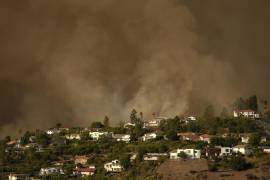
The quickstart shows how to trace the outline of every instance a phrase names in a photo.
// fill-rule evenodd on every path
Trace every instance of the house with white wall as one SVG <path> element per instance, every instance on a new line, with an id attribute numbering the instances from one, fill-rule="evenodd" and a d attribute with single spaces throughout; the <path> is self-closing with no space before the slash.
<path id="1" fill-rule="evenodd" d="M 73 170 L 73 174 L 75 175 L 79 175 L 83 177 L 91 176 L 95 174 L 96 170 L 95 166 L 89 166 L 87 167 L 77 167 Z"/>
<path id="2" fill-rule="evenodd" d="M 47 134 L 49 135 L 58 134 L 61 132 L 58 128 L 54 128 L 47 130 L 46 133 Z"/>
<path id="3" fill-rule="evenodd" d="M 159 126 L 161 122 L 161 121 L 169 119 L 166 117 L 153 117 L 155 118 L 146 122 L 144 122 L 144 128 L 154 128 Z"/>
<path id="4" fill-rule="evenodd" d="M 117 141 L 122 141 L 127 143 L 130 142 L 131 138 L 132 137 L 128 134 L 113 134 L 112 137 L 114 139 Z"/>
<path id="5" fill-rule="evenodd" d="M 233 152 L 231 147 L 225 147 L 217 146 L 217 148 L 220 148 L 220 156 L 227 156 L 232 154 L 232 152 Z"/>
<path id="6" fill-rule="evenodd" d="M 192 159 L 196 159 L 201 157 L 201 150 L 197 149 L 177 149 L 175 150 L 170 152 L 170 159 L 180 159 L 179 155 L 182 151 L 183 152 L 187 155 L 187 157 Z"/>
<path id="7" fill-rule="evenodd" d="M 111 133 L 100 131 L 91 131 L 90 133 L 89 131 L 89 136 L 94 140 L 98 140 L 102 137 L 110 136 L 108 135 Z"/>
<path id="8" fill-rule="evenodd" d="M 65 136 L 67 138 L 65 139 L 72 140 L 81 140 L 81 135 L 79 134 L 74 134 L 76 133 L 72 134 L 69 134 Z"/>
<path id="9" fill-rule="evenodd" d="M 157 138 L 157 134 L 154 132 L 152 133 L 147 133 L 145 134 L 141 137 L 142 141 L 146 141 L 150 140 L 155 139 Z"/>
<path id="10" fill-rule="evenodd" d="M 236 147 L 235 145 L 232 149 L 233 153 L 240 153 L 244 155 L 248 155 L 252 153 L 252 149 L 246 145 L 237 145 Z"/>
<path id="11" fill-rule="evenodd" d="M 30 176 L 27 174 L 10 174 L 9 173 L 8 180 L 30 180 Z"/>
<path id="12" fill-rule="evenodd" d="M 120 172 L 124 169 L 123 168 L 119 160 L 114 160 L 110 162 L 104 164 L 104 167 L 107 172 Z"/>
<path id="13" fill-rule="evenodd" d="M 258 113 L 256 113 L 256 111 L 250 109 L 246 109 L 244 110 L 235 110 L 233 111 L 233 115 L 235 118 L 240 117 L 244 117 L 254 119 L 258 119 L 260 118 L 260 114 Z"/>
<path id="14" fill-rule="evenodd" d="M 49 167 L 45 168 L 41 168 L 40 170 L 40 174 L 39 172 L 40 176 L 54 175 L 57 174 L 62 174 L 63 176 L 64 172 L 63 169 L 56 167 Z"/>

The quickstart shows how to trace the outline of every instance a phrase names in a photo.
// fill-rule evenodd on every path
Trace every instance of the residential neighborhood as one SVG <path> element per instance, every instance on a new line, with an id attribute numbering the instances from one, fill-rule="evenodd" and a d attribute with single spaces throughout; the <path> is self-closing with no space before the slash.
<path id="1" fill-rule="evenodd" d="M 33 178 L 37 179 L 46 178 L 78 179 L 82 178 L 103 179 L 129 179 L 134 173 L 139 176 L 144 177 L 148 176 L 154 179 L 158 178 L 162 179 L 162 175 L 161 171 L 159 172 L 160 167 L 164 168 L 165 163 L 179 163 L 173 166 L 182 165 L 191 161 L 200 163 L 205 160 L 209 173 L 219 173 L 225 171 L 235 172 L 240 171 L 251 170 L 259 167 L 266 162 L 270 162 L 270 137 L 258 123 L 263 120 L 254 116 L 242 114 L 237 117 L 234 110 L 229 118 L 222 118 L 209 114 L 212 112 L 206 112 L 205 115 L 195 117 L 187 115 L 184 119 L 177 116 L 173 117 L 155 117 L 147 122 L 146 118 L 142 121 L 135 110 L 132 110 L 129 121 L 119 126 L 110 126 L 108 120 L 92 122 L 89 127 L 63 127 L 59 123 L 54 127 L 45 130 L 27 131 L 22 137 L 13 139 L 8 137 L 1 141 L 2 154 L 1 159 L 2 176 L 11 179 L 28 179 Z M 168 168 L 168 171 L 173 169 Z M 170 173 L 177 173 L 173 171 Z"/>

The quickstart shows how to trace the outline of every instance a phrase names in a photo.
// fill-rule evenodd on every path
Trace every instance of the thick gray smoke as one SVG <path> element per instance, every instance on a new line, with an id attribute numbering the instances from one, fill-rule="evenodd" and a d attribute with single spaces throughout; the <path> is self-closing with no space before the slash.
<path id="1" fill-rule="evenodd" d="M 86 1 L 61 0 L 53 1 L 29 0 L 21 1 L 9 0 L 0 4 L 0 20 L 1 24 L 0 33 L 0 96 L 1 100 L 0 122 L 2 135 L 15 135 L 21 130 L 40 128 L 46 128 L 61 122 L 66 126 L 88 126 L 92 121 L 101 120 L 107 114 L 114 123 L 128 118 L 128 114 L 133 108 L 143 112 L 146 118 L 151 116 L 153 112 L 167 116 L 172 116 L 187 113 L 198 113 L 209 104 L 214 104 L 218 110 L 229 104 L 237 97 L 255 94 L 265 98 L 269 98 L 269 71 L 270 19 L 270 2 L 266 0 L 260 0 L 249 2 L 245 0 L 230 0 L 224 1 L 208 0 L 204 1 L 188 0 L 110 0 Z"/>

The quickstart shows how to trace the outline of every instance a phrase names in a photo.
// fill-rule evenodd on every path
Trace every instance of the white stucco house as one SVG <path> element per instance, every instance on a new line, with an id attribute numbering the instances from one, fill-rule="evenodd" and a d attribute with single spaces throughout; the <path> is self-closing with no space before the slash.
<path id="1" fill-rule="evenodd" d="M 49 135 L 58 134 L 61 132 L 58 128 L 54 128 L 47 130 L 46 133 L 47 134 Z"/>
<path id="2" fill-rule="evenodd" d="M 166 157 L 169 155 L 166 153 L 148 153 L 144 155 L 143 158 L 144 161 L 157 161 L 162 157 Z"/>
<path id="3" fill-rule="evenodd" d="M 96 170 L 95 166 L 91 166 L 87 167 L 77 167 L 73 170 L 73 174 L 75 175 L 79 175 L 83 177 L 90 176 L 94 175 L 96 171 Z"/>
<path id="4" fill-rule="evenodd" d="M 30 176 L 27 174 L 10 174 L 9 173 L 8 180 L 30 180 Z"/>
<path id="5" fill-rule="evenodd" d="M 146 141 L 150 140 L 155 139 L 157 138 L 157 134 L 153 132 L 154 133 L 150 133 L 144 134 L 145 135 L 141 137 L 142 141 Z"/>
<path id="6" fill-rule="evenodd" d="M 255 111 L 250 109 L 245 109 L 247 110 L 235 110 L 233 111 L 233 115 L 235 118 L 243 116 L 241 117 L 244 117 L 254 119 L 258 119 L 260 118 L 260 114 L 256 113 Z"/>
<path id="7" fill-rule="evenodd" d="M 126 128 L 135 127 L 135 125 L 137 124 L 128 122 L 124 124 L 124 128 Z"/>
<path id="8" fill-rule="evenodd" d="M 197 120 L 195 116 L 189 116 L 185 118 L 184 119 L 183 121 L 187 124 L 190 122 L 195 122 Z"/>
<path id="9" fill-rule="evenodd" d="M 123 170 L 123 166 L 122 168 L 121 164 L 119 160 L 114 160 L 110 162 L 104 164 L 104 167 L 107 172 L 121 172 Z"/>
<path id="10" fill-rule="evenodd" d="M 98 131 L 91 131 L 90 133 L 89 131 L 89 136 L 94 140 L 98 140 L 102 137 L 109 136 L 109 133 L 108 132 Z"/>
<path id="11" fill-rule="evenodd" d="M 244 155 L 248 155 L 252 153 L 252 149 L 246 145 L 237 145 L 236 147 L 235 145 L 232 149 L 233 153 L 240 153 Z"/>
<path id="12" fill-rule="evenodd" d="M 220 156 L 226 156 L 231 155 L 233 151 L 231 147 L 224 147 L 218 146 L 215 148 L 220 148 L 221 152 L 220 150 Z"/>
<path id="13" fill-rule="evenodd" d="M 79 134 L 69 134 L 65 136 L 67 138 L 65 139 L 72 140 L 81 140 L 81 135 Z"/>
<path id="14" fill-rule="evenodd" d="M 158 127 L 160 125 L 161 121 L 168 119 L 167 117 L 155 117 L 155 118 L 144 123 L 144 128 L 151 128 Z"/>
<path id="15" fill-rule="evenodd" d="M 211 141 L 211 136 L 207 134 L 203 134 L 199 136 L 200 141 L 203 141 L 208 143 L 209 145 Z"/>
<path id="16" fill-rule="evenodd" d="M 40 173 L 38 173 L 42 176 L 51 175 L 58 174 L 62 174 L 63 176 L 64 172 L 61 168 L 52 167 L 48 167 L 46 168 L 42 168 L 40 169 Z"/>
<path id="17" fill-rule="evenodd" d="M 201 150 L 197 149 L 177 149 L 175 150 L 170 152 L 170 159 L 180 159 L 179 155 L 182 151 L 183 152 L 188 156 L 186 157 L 193 159 L 197 159 L 201 157 Z"/>
<path id="18" fill-rule="evenodd" d="M 116 141 L 122 141 L 127 143 L 130 142 L 131 138 L 132 137 L 128 134 L 113 134 L 112 137 L 114 139 L 116 139 Z"/>

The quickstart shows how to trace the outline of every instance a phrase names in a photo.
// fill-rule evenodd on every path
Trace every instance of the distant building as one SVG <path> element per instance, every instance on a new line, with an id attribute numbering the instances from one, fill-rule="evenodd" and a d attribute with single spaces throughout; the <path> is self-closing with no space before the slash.
<path id="1" fill-rule="evenodd" d="M 232 149 L 233 152 L 236 153 L 240 153 L 244 155 L 248 155 L 252 153 L 252 149 L 246 145 L 236 145 L 238 146 L 234 146 Z"/>
<path id="2" fill-rule="evenodd" d="M 270 153 L 270 146 L 262 146 L 258 148 L 263 149 L 261 150 L 265 153 Z"/>
<path id="3" fill-rule="evenodd" d="M 74 163 L 76 164 L 80 164 L 84 165 L 87 164 L 88 160 L 92 159 L 91 158 L 87 156 L 82 156 L 76 155 L 74 158 Z"/>
<path id="4" fill-rule="evenodd" d="M 9 180 L 30 180 L 30 178 L 28 174 L 10 174 L 8 177 Z"/>
<path id="5" fill-rule="evenodd" d="M 119 160 L 114 160 L 108 163 L 106 163 L 105 162 L 104 167 L 107 172 L 120 172 L 124 169 L 123 168 L 121 165 Z"/>
<path id="6" fill-rule="evenodd" d="M 124 128 L 128 128 L 135 127 L 135 123 L 131 123 L 129 122 L 124 124 Z"/>
<path id="7" fill-rule="evenodd" d="M 114 139 L 116 139 L 116 141 L 119 141 L 128 142 L 126 143 L 130 142 L 131 138 L 132 137 L 128 134 L 113 134 L 112 137 Z"/>
<path id="8" fill-rule="evenodd" d="M 199 140 L 202 141 L 207 142 L 209 145 L 211 141 L 211 136 L 207 134 L 204 134 L 199 136 Z"/>
<path id="9" fill-rule="evenodd" d="M 144 122 L 144 128 L 154 128 L 159 126 L 161 122 L 161 121 L 169 119 L 166 117 L 153 117 L 155 118 L 147 122 Z"/>
<path id="10" fill-rule="evenodd" d="M 96 131 L 91 131 L 93 132 L 89 132 L 89 136 L 94 140 L 98 140 L 102 137 L 110 136 L 109 135 L 109 133 L 108 132 Z"/>
<path id="11" fill-rule="evenodd" d="M 231 147 L 223 147 L 217 146 L 218 149 L 219 147 L 221 151 L 220 156 L 227 156 L 232 154 L 232 152 L 233 152 Z"/>
<path id="12" fill-rule="evenodd" d="M 233 114 L 235 118 L 240 117 L 244 117 L 254 119 L 258 119 L 260 118 L 260 114 L 256 113 L 256 111 L 249 109 L 245 109 L 247 110 L 234 110 Z"/>
<path id="13" fill-rule="evenodd" d="M 79 134 L 69 134 L 65 136 L 67 138 L 65 139 L 72 140 L 76 140 L 74 139 L 78 140 L 81 140 L 81 135 Z"/>
<path id="14" fill-rule="evenodd" d="M 73 174 L 75 175 L 79 175 L 83 177 L 90 176 L 94 175 L 96 171 L 96 170 L 95 166 L 91 166 L 87 167 L 83 167 L 81 168 L 77 167 L 73 170 Z"/>
<path id="15" fill-rule="evenodd" d="M 187 124 L 191 122 L 195 122 L 197 120 L 195 116 L 189 116 L 185 118 L 183 118 L 185 119 L 181 121 L 183 121 Z"/>
<path id="16" fill-rule="evenodd" d="M 46 133 L 47 134 L 49 135 L 58 134 L 61 132 L 58 128 L 54 128 L 47 130 Z"/>
<path id="17" fill-rule="evenodd" d="M 154 133 L 150 133 L 144 134 L 145 135 L 141 137 L 142 141 L 146 141 L 150 140 L 155 139 L 157 138 L 157 134 L 153 132 Z"/>
<path id="18" fill-rule="evenodd" d="M 186 132 L 184 133 L 177 133 L 177 136 L 182 140 L 191 141 L 195 141 L 195 142 L 200 140 L 200 137 L 194 133 L 190 132 Z"/>
<path id="19" fill-rule="evenodd" d="M 52 175 L 59 174 L 64 175 L 64 171 L 60 168 L 54 167 L 49 167 L 45 168 L 41 168 L 40 170 L 40 173 L 38 173 L 42 176 Z"/>
<path id="20" fill-rule="evenodd" d="M 166 153 L 148 153 L 144 155 L 143 160 L 146 161 L 157 161 L 162 157 L 166 157 L 169 155 Z"/>
<path id="21" fill-rule="evenodd" d="M 201 157 L 201 150 L 197 149 L 177 149 L 171 152 L 170 153 L 170 159 L 180 159 L 179 153 L 180 154 L 182 152 L 184 152 L 187 156 L 187 157 L 192 159 L 196 159 Z"/>
<path id="22" fill-rule="evenodd" d="M 241 134 L 239 135 L 241 139 L 241 142 L 247 144 L 248 143 L 250 138 L 250 134 Z"/>

